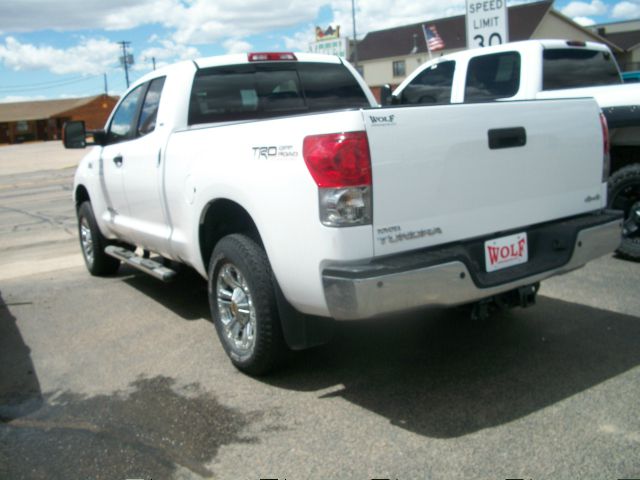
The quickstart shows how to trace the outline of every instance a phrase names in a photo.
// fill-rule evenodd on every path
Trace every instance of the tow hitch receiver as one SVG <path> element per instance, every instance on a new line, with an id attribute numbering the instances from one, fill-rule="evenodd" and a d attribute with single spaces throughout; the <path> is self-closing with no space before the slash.
<path id="1" fill-rule="evenodd" d="M 471 310 L 471 316 L 472 320 L 485 320 L 489 318 L 491 314 L 497 311 L 505 310 L 510 308 L 517 307 L 526 308 L 535 304 L 538 291 L 541 283 L 537 283 L 523 286 L 505 293 L 484 299 L 474 304 Z"/>

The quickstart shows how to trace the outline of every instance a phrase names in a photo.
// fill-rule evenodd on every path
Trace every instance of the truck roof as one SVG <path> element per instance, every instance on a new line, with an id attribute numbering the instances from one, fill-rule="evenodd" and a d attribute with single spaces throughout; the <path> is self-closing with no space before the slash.
<path id="1" fill-rule="evenodd" d="M 555 48 L 568 48 L 598 50 L 610 52 L 609 47 L 602 43 L 564 40 L 556 39 L 535 39 L 508 43 L 499 45 L 469 49 L 456 52 L 441 56 L 429 61 L 431 63 L 453 59 L 457 59 L 468 58 L 476 56 L 482 52 L 481 54 L 485 54 L 516 50 L 526 49 L 536 46 L 541 46 L 548 49 Z"/>
<path id="2" fill-rule="evenodd" d="M 227 65 L 233 65 L 254 63 L 248 60 L 250 53 L 242 53 L 236 54 L 205 57 L 194 60 L 199 68 L 204 68 Z M 304 62 L 327 63 L 337 64 L 341 63 L 339 56 L 300 52 L 289 52 L 295 55 L 296 61 Z M 286 53 L 284 52 L 274 52 L 277 53 Z"/>
<path id="3" fill-rule="evenodd" d="M 162 67 L 146 74 L 131 85 L 143 83 L 153 78 L 170 73 L 175 70 L 196 66 L 198 68 L 206 68 L 219 66 L 255 63 L 249 60 L 250 53 L 233 54 L 203 57 L 192 60 L 185 60 Z M 278 53 L 291 53 L 295 55 L 296 61 L 303 62 L 323 63 L 332 64 L 340 64 L 342 61 L 340 57 L 333 55 L 329 55 L 301 52 L 275 52 Z M 275 62 L 273 59 L 268 62 Z"/>

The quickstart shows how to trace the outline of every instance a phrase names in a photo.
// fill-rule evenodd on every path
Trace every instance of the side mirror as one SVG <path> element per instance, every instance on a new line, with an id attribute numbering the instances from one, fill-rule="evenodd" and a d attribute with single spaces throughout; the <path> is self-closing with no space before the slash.
<path id="1" fill-rule="evenodd" d="M 87 147 L 85 125 L 84 121 L 68 121 L 63 126 L 63 143 L 65 148 L 72 149 L 78 149 Z"/>
<path id="2" fill-rule="evenodd" d="M 391 105 L 392 91 L 390 85 L 386 84 L 380 88 L 380 102 L 381 106 Z"/>
<path id="3" fill-rule="evenodd" d="M 64 124 L 63 129 L 63 143 L 65 148 L 74 149 L 79 149 L 87 147 L 86 146 L 96 145 L 105 146 L 107 137 L 105 130 L 94 130 L 88 131 L 86 130 L 84 121 L 69 121 Z"/>

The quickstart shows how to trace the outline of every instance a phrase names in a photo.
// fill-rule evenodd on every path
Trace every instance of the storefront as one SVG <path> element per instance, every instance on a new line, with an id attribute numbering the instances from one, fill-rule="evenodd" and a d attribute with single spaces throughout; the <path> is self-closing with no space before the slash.
<path id="1" fill-rule="evenodd" d="M 67 120 L 84 120 L 88 129 L 102 128 L 116 103 L 119 98 L 103 95 L 98 96 L 72 99 L 8 103 L 0 103 L 0 144 L 34 141 L 57 140 L 61 138 L 62 127 Z"/>

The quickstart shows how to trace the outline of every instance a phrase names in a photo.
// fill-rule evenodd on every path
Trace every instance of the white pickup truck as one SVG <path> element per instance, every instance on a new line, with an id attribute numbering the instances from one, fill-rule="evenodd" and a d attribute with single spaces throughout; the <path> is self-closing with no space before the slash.
<path id="1" fill-rule="evenodd" d="M 480 312 L 493 305 L 526 306 L 534 301 L 540 280 L 575 269 L 618 248 L 622 214 L 606 210 L 607 131 L 597 103 L 590 99 L 475 104 L 454 106 L 379 108 L 357 71 L 337 57 L 297 53 L 260 53 L 207 58 L 166 67 L 144 76 L 122 97 L 103 131 L 86 132 L 81 121 L 65 125 L 65 146 L 75 149 L 95 145 L 78 167 L 74 188 L 81 247 L 89 271 L 95 275 L 113 274 L 123 261 L 166 281 L 174 277 L 174 263 L 187 264 L 207 279 L 212 318 L 224 348 L 236 367 L 253 375 L 273 369 L 287 349 L 302 349 L 327 341 L 335 320 L 363 319 L 426 306 L 450 306 L 482 301 Z"/>
<path id="2" fill-rule="evenodd" d="M 640 84 L 623 84 L 620 72 L 614 57 L 608 47 L 598 43 L 558 40 L 529 40 L 490 47 L 467 50 L 439 57 L 425 63 L 411 74 L 393 93 L 393 97 L 382 103 L 403 104 L 438 104 L 484 102 L 498 100 L 518 100 L 592 97 L 597 101 L 608 121 L 611 145 L 611 176 L 609 182 L 609 206 L 624 211 L 625 219 L 622 243 L 618 251 L 623 256 L 640 261 Z"/>

